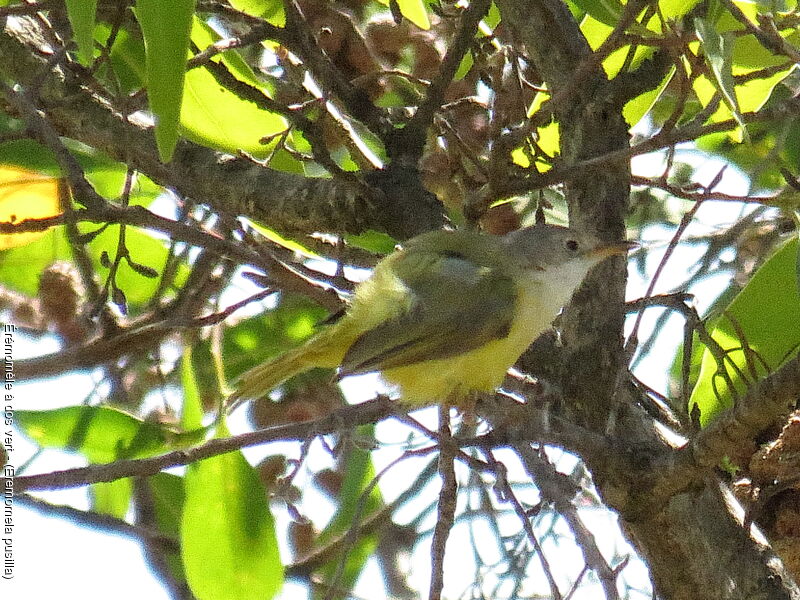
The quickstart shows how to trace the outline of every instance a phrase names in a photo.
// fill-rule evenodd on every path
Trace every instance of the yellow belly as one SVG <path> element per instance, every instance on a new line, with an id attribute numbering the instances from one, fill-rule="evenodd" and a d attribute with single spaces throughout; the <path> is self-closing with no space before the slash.
<path id="1" fill-rule="evenodd" d="M 492 342 L 481 348 L 449 358 L 432 360 L 407 366 L 388 369 L 382 373 L 385 380 L 398 388 L 401 403 L 413 406 L 422 406 L 446 401 L 456 406 L 466 404 L 471 391 L 491 392 L 501 384 L 508 368 L 520 354 L 506 351 L 499 342 Z M 498 360 L 501 354 L 505 356 L 505 360 Z"/>
<path id="2" fill-rule="evenodd" d="M 508 369 L 541 333 L 549 328 L 561 305 L 542 297 L 539 284 L 530 284 L 522 289 L 516 307 L 516 315 L 509 333 L 506 337 L 494 340 L 481 347 L 453 356 L 385 370 L 382 374 L 385 380 L 398 388 L 401 403 L 411 406 L 422 406 L 446 401 L 455 406 L 468 406 L 470 391 L 491 392 L 500 386 Z"/>

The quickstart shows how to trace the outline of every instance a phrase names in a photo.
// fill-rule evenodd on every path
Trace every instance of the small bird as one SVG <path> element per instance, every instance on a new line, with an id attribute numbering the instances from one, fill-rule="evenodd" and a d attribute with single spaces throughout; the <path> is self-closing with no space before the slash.
<path id="1" fill-rule="evenodd" d="M 376 371 L 399 392 L 399 401 L 410 409 L 440 402 L 461 408 L 471 405 L 472 392 L 491 392 L 500 385 L 508 369 L 539 335 L 546 331 L 592 267 L 609 256 L 625 254 L 632 244 L 626 242 L 609 244 L 569 228 L 539 223 L 499 237 L 466 230 L 429 232 L 413 238 L 377 264 L 371 276 L 357 287 L 352 302 L 340 320 L 323 328 L 303 344 L 242 374 L 227 404 L 231 409 L 246 400 L 260 398 L 291 376 L 316 367 L 338 368 L 339 377 Z"/>

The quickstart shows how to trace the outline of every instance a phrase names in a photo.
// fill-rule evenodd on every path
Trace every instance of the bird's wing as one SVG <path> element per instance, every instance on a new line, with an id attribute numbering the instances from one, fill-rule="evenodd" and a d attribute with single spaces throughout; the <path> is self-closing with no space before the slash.
<path id="1" fill-rule="evenodd" d="M 508 333 L 513 319 L 516 291 L 512 278 L 502 267 L 483 264 L 490 261 L 470 259 L 456 251 L 425 251 L 417 249 L 412 253 L 398 257 L 391 266 L 394 274 L 408 290 L 410 299 L 405 310 L 360 335 L 346 352 L 341 367 L 341 375 L 362 373 L 404 366 L 429 360 L 450 357 L 472 350 L 494 339 L 505 337 Z"/>

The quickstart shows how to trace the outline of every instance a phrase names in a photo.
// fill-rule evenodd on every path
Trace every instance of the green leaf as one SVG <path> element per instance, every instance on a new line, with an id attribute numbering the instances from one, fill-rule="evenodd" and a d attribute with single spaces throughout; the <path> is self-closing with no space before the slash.
<path id="1" fill-rule="evenodd" d="M 178 132 L 191 27 L 195 6 L 195 0 L 173 0 L 169 3 L 158 0 L 137 0 L 135 12 L 141 28 L 145 43 L 147 83 L 149 105 L 156 119 L 155 134 L 160 157 L 163 162 L 168 162 L 171 158 L 178 139 Z"/>
<path id="2" fill-rule="evenodd" d="M 181 532 L 183 560 L 189 586 L 198 600 L 269 600 L 281 589 L 283 581 L 283 569 L 279 555 L 273 518 L 270 512 L 266 492 L 255 470 L 249 465 L 240 452 L 233 452 L 201 461 L 189 466 L 185 478 L 186 499 L 183 512 Z"/>
<path id="3" fill-rule="evenodd" d="M 168 248 L 165 241 L 157 238 L 145 231 L 130 226 L 125 228 L 125 242 L 132 258 L 137 262 L 161 272 L 166 264 L 168 253 Z M 140 307 L 147 303 L 160 287 L 160 280 L 144 276 L 132 267 L 124 260 L 115 274 L 117 286 L 122 289 L 130 308 Z M 120 225 L 111 225 L 99 234 L 89 246 L 89 253 L 100 273 L 107 273 L 106 269 L 102 268 L 101 255 L 105 251 L 113 258 L 116 254 L 120 230 Z M 179 263 L 174 283 L 180 286 L 188 275 L 189 269 L 185 263 Z M 78 229 L 83 233 L 97 229 L 96 225 L 81 224 Z"/>
<path id="4" fill-rule="evenodd" d="M 624 66 L 629 71 L 636 68 L 646 59 L 654 54 L 654 48 L 641 45 L 632 50 L 631 44 L 625 44 L 610 54 L 602 62 L 603 68 L 609 78 L 615 77 Z M 613 30 L 613 26 L 608 25 L 589 15 L 583 19 L 580 26 L 581 30 L 593 51 L 600 47 Z M 655 37 L 654 33 L 636 22 L 630 28 L 644 37 Z M 628 56 L 633 51 L 633 57 Z"/>
<path id="5" fill-rule="evenodd" d="M 743 25 L 728 11 L 720 10 L 702 20 L 710 30 L 709 35 L 713 38 L 721 37 L 727 45 L 724 60 L 730 60 L 730 66 L 720 67 L 730 72 L 730 78 L 748 76 L 733 87 L 728 82 L 728 96 L 718 82 L 718 78 L 711 64 L 712 80 L 703 75 L 695 80 L 693 90 L 704 107 L 718 90 L 722 93 L 725 100 L 711 117 L 709 122 L 718 122 L 734 118 L 740 120 L 740 114 L 760 110 L 775 91 L 780 89 L 777 85 L 788 75 L 793 65 L 789 64 L 784 56 L 777 55 L 767 49 L 751 34 L 744 35 Z M 756 123 L 750 123 L 746 130 L 740 127 L 734 134 L 724 134 L 738 144 L 744 139 L 751 143 Z M 736 4 L 752 22 L 756 20 L 758 10 L 755 5 L 741 2 Z M 793 28 L 781 32 L 789 44 L 797 45 L 800 41 L 800 35 Z M 770 72 L 771 68 L 785 64 L 784 70 Z M 735 99 L 736 105 L 732 105 L 731 98 Z M 710 53 L 708 45 L 704 52 Z"/>
<path id="6" fill-rule="evenodd" d="M 646 115 L 661 96 L 675 74 L 675 67 L 672 67 L 657 88 L 644 93 L 626 103 L 623 109 L 623 116 L 630 127 L 634 126 Z"/>
<path id="7" fill-rule="evenodd" d="M 262 235 L 269 240 L 289 250 L 309 258 L 322 258 L 316 253 L 301 243 L 297 241 L 282 235 L 273 229 L 260 224 L 256 221 L 250 221 L 251 226 Z"/>
<path id="8" fill-rule="evenodd" d="M 76 158 L 83 169 L 87 178 L 97 192 L 106 199 L 113 199 L 120 196 L 127 176 L 127 165 L 112 160 L 99 152 L 79 143 L 67 140 L 66 145 Z M 0 164 L 14 165 L 59 178 L 63 173 L 51 150 L 33 140 L 24 139 L 11 141 L 0 144 Z M 148 205 L 164 190 L 140 172 L 135 178 L 130 194 L 130 204 Z"/>
<path id="9" fill-rule="evenodd" d="M 145 85 L 146 77 L 146 56 L 144 42 L 139 38 L 123 26 L 118 32 L 110 53 L 110 60 L 116 79 L 119 83 L 122 92 L 126 94 L 135 93 Z M 110 28 L 107 28 L 106 34 L 110 34 Z"/>
<path id="10" fill-rule="evenodd" d="M 167 441 L 172 435 L 171 430 L 155 423 L 143 421 L 119 410 L 101 406 L 72 406 L 63 408 L 41 411 L 17 411 L 15 415 L 18 425 L 23 432 L 42 447 L 77 450 L 93 463 L 106 463 L 122 458 L 134 458 L 156 454 L 167 449 Z"/>
<path id="11" fill-rule="evenodd" d="M 581 8 L 572 0 L 566 0 L 565 3 L 573 18 L 576 22 L 580 23 L 586 15 L 586 11 Z M 491 5 L 494 6 L 494 3 Z"/>
<path id="12" fill-rule="evenodd" d="M 714 78 L 715 87 L 721 94 L 724 100 L 740 127 L 743 137 L 747 139 L 748 134 L 738 103 L 732 69 L 732 55 L 735 39 L 731 32 L 719 33 L 712 23 L 697 17 L 694 21 L 696 32 L 703 46 L 703 50 L 707 63 L 710 68 Z"/>
<path id="13" fill-rule="evenodd" d="M 696 331 L 692 338 L 692 349 L 689 361 L 688 385 L 690 390 L 695 386 L 698 380 L 703 354 L 705 350 L 705 346 L 700 342 Z M 706 314 L 711 316 L 706 320 L 710 321 L 723 312 L 726 308 L 741 290 L 740 286 L 732 282 L 713 302 L 708 309 Z M 684 347 L 682 342 L 677 349 L 673 362 L 670 368 L 670 376 L 672 381 L 676 382 L 680 381 L 682 374 Z"/>
<path id="14" fill-rule="evenodd" d="M 6 288 L 34 297 L 38 292 L 40 273 L 55 260 L 68 260 L 71 256 L 68 242 L 64 233 L 64 227 L 53 227 L 40 238 L 26 245 L 0 252 L 0 280 Z"/>
<path id="15" fill-rule="evenodd" d="M 560 152 L 560 126 L 557 121 L 553 120 L 543 126 L 536 129 L 536 142 L 539 149 L 548 157 L 556 157 Z M 529 117 L 533 116 L 546 101 L 550 100 L 550 93 L 546 91 L 536 93 L 527 113 Z M 552 166 L 549 160 L 547 161 L 537 157 L 536 164 L 537 169 L 541 172 L 549 170 Z M 518 152 L 512 155 L 518 162 L 523 156 L 526 163 L 528 159 L 524 152 Z"/>
<path id="16" fill-rule="evenodd" d="M 0 163 L 19 166 L 19 167 L 37 171 L 50 176 L 57 176 L 61 175 L 61 170 L 51 150 L 35 141 L 28 139 L 6 141 L 0 145 Z"/>
<path id="17" fill-rule="evenodd" d="M 346 235 L 345 240 L 348 245 L 352 245 L 367 250 L 376 254 L 390 254 L 394 249 L 398 242 L 393 238 L 387 234 L 373 230 L 369 230 L 359 234 Z"/>
<path id="18" fill-rule="evenodd" d="M 357 517 L 364 518 L 380 508 L 382 504 L 381 494 L 377 486 L 373 487 L 364 503 L 361 498 L 362 494 L 373 480 L 375 475 L 370 452 L 352 445 L 348 450 L 347 459 L 342 461 L 345 465 L 345 471 L 339 495 L 339 506 L 335 515 L 330 524 L 320 534 L 318 539 L 322 543 L 345 532 Z M 374 426 L 368 426 L 358 427 L 358 435 L 360 439 L 371 439 L 374 435 Z M 358 513 L 363 502 L 363 510 Z"/>
<path id="19" fill-rule="evenodd" d="M 673 20 L 677 20 L 681 17 L 689 13 L 699 2 L 699 0 L 659 0 L 658 9 L 665 21 L 669 19 Z"/>
<path id="20" fill-rule="evenodd" d="M 180 536 L 180 529 L 185 499 L 184 478 L 164 471 L 147 478 L 143 484 L 149 487 L 155 521 L 158 531 L 165 535 L 178 541 Z M 169 568 L 175 578 L 182 582 L 186 580 L 183 564 L 179 551 L 163 548 Z"/>
<path id="21" fill-rule="evenodd" d="M 573 4 L 590 15 L 598 21 L 612 28 L 616 26 L 624 10 L 623 4 L 618 0 L 573 0 Z"/>
<path id="22" fill-rule="evenodd" d="M 238 10 L 244 12 L 253 16 L 260 17 L 275 25 L 283 26 L 285 22 L 285 17 L 283 7 L 283 3 L 279 0 L 230 0 L 230 4 Z"/>
<path id="23" fill-rule="evenodd" d="M 66 0 L 66 5 L 68 17 L 73 31 L 73 36 L 78 47 L 78 56 L 79 60 L 82 64 L 87 65 L 91 62 L 93 57 L 94 41 L 93 35 L 95 23 L 97 0 Z"/>
<path id="24" fill-rule="evenodd" d="M 736 166 L 744 172 L 752 174 L 751 192 L 762 190 L 772 190 L 785 186 L 785 181 L 778 168 L 780 162 L 775 160 L 776 149 L 787 148 L 790 143 L 791 122 L 753 122 L 747 125 L 751 143 L 745 144 L 738 143 L 726 132 L 706 135 L 697 140 L 697 146 L 700 150 L 717 155 L 726 162 Z M 783 86 L 776 86 L 775 91 L 787 89 Z"/>
<path id="25" fill-rule="evenodd" d="M 501 21 L 501 16 L 500 11 L 495 2 L 492 2 L 487 13 L 483 19 L 483 23 L 485 23 L 492 31 L 498 26 Z M 431 4 L 436 3 L 436 0 L 431 0 Z"/>
<path id="26" fill-rule="evenodd" d="M 132 495 L 132 482 L 130 478 L 124 478 L 110 482 L 93 484 L 90 488 L 91 506 L 93 511 L 103 514 L 111 515 L 121 519 L 125 517 L 129 509 Z"/>
<path id="27" fill-rule="evenodd" d="M 402 15 L 423 30 L 429 30 L 431 26 L 427 11 L 426 3 L 422 0 L 397 0 Z"/>
<path id="28" fill-rule="evenodd" d="M 787 63 L 786 57 L 776 54 L 764 47 L 754 35 L 746 33 L 741 22 L 728 11 L 722 9 L 721 3 L 716 3 L 718 10 L 711 11 L 703 21 L 708 25 L 713 23 L 712 29 L 730 43 L 730 70 L 732 77 L 749 76 L 735 85 L 735 97 L 739 114 L 760 110 L 770 96 L 777 84 L 787 76 L 793 65 Z M 713 83 L 702 77 L 696 81 L 695 90 L 701 101 L 705 104 L 719 87 L 715 75 Z M 731 108 L 731 103 L 727 100 L 712 117 L 710 122 L 717 122 L 737 117 L 736 111 Z M 758 13 L 757 5 L 740 2 L 736 4 L 749 20 L 755 23 Z M 789 44 L 797 45 L 800 40 L 800 35 L 793 27 L 780 32 Z M 785 64 L 784 70 L 769 73 L 769 69 Z M 754 125 L 750 124 L 745 132 L 752 138 Z M 737 142 L 741 141 L 741 135 L 735 135 L 731 138 Z"/>
<path id="29" fill-rule="evenodd" d="M 424 0 L 396 0 L 402 15 L 418 27 L 425 30 L 430 29 L 430 21 L 428 17 L 426 4 Z M 389 6 L 389 0 L 377 0 L 385 6 Z"/>
<path id="30" fill-rule="evenodd" d="M 732 301 L 723 315 L 718 318 L 710 328 L 712 336 L 727 353 L 726 371 L 734 390 L 741 394 L 758 379 L 781 366 L 797 349 L 800 344 L 800 295 L 797 282 L 798 240 L 793 239 L 782 247 L 759 268 L 750 281 Z M 733 396 L 732 390 L 718 370 L 717 364 L 711 352 L 707 348 L 703 354 L 698 380 L 689 402 L 690 411 L 695 404 L 699 409 L 701 424 L 706 425 L 720 412 L 731 405 Z"/>
<path id="31" fill-rule="evenodd" d="M 352 546 L 348 547 L 347 556 L 340 579 L 336 581 L 336 589 L 352 590 L 370 557 L 374 555 L 378 544 L 378 537 L 374 532 L 366 535 L 362 534 Z M 325 581 L 332 581 L 338 570 L 339 558 L 335 558 L 321 569 L 322 575 Z M 317 593 L 311 597 L 317 600 L 324 598 L 324 594 Z M 339 598 L 352 597 L 343 595 Z"/>
<path id="32" fill-rule="evenodd" d="M 244 151 L 258 158 L 264 158 L 270 155 L 276 142 L 265 144 L 261 143 L 262 138 L 273 136 L 286 130 L 288 122 L 281 116 L 266 110 L 226 89 L 222 88 L 206 67 L 191 69 L 186 76 L 186 89 L 181 115 L 181 131 L 188 138 L 200 144 L 233 154 Z M 257 89 L 267 97 L 272 97 L 274 89 L 264 81 L 258 78 L 237 52 L 229 51 L 213 59 L 222 63 L 233 76 L 247 85 Z M 219 40 L 219 35 L 201 20 L 195 18 L 191 39 L 199 48 L 203 49 Z"/>
<path id="33" fill-rule="evenodd" d="M 180 374 L 183 391 L 183 398 L 181 416 L 181 426 L 184 431 L 199 429 L 202 425 L 203 413 L 199 390 L 195 376 L 194 369 L 192 363 L 192 347 L 188 344 L 184 349 L 181 363 Z"/>
<path id="34" fill-rule="evenodd" d="M 183 509 L 185 500 L 184 478 L 167 472 L 161 472 L 146 479 L 151 490 L 156 522 L 160 531 L 177 539 L 180 533 Z"/>
<path id="35" fill-rule="evenodd" d="M 453 78 L 455 82 L 463 79 L 467 75 L 474 65 L 474 58 L 471 52 L 467 52 L 463 57 L 459 66 Z"/>
<path id="36" fill-rule="evenodd" d="M 737 86 L 737 97 L 740 109 L 743 113 L 759 111 L 764 105 L 777 85 L 786 78 L 791 71 L 793 67 L 789 67 L 767 77 L 751 79 Z"/>

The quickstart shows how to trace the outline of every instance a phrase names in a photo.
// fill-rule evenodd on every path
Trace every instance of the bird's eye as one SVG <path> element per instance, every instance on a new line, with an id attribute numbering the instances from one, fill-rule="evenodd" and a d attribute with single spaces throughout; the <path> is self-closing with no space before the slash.
<path id="1" fill-rule="evenodd" d="M 567 240 L 564 244 L 565 248 L 570 251 L 573 252 L 578 250 L 579 246 L 578 242 L 574 240 Z"/>

